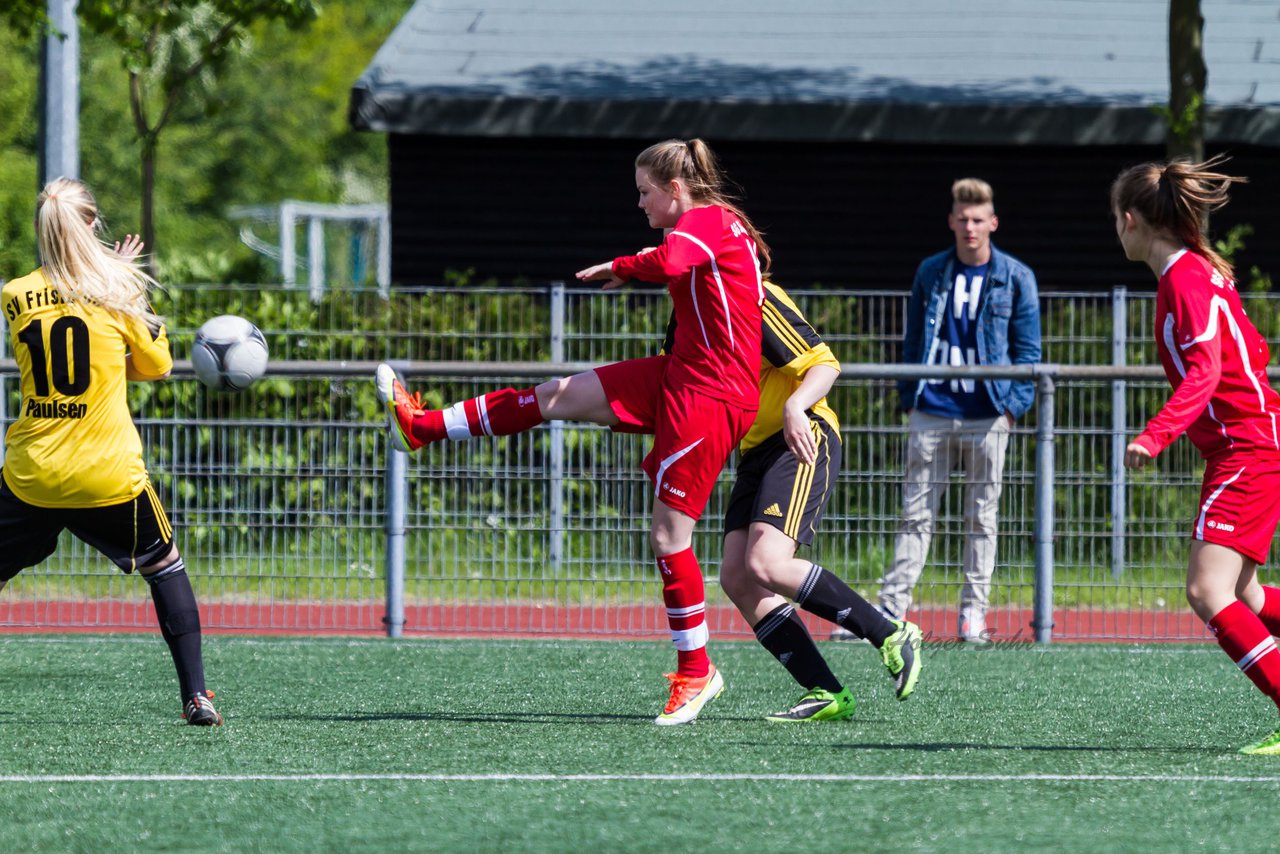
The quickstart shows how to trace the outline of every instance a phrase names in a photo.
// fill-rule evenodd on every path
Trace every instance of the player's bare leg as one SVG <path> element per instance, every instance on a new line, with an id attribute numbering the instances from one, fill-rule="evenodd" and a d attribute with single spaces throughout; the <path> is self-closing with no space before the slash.
<path id="1" fill-rule="evenodd" d="M 1256 596 L 1251 589 L 1251 582 L 1256 573 L 1256 563 L 1233 549 L 1222 545 L 1197 540 L 1192 542 L 1188 564 L 1186 591 L 1188 601 L 1196 615 L 1205 620 L 1217 643 L 1258 689 L 1280 708 L 1280 652 L 1271 633 L 1241 593 L 1247 597 Z M 1280 755 L 1280 727 L 1259 741 L 1243 747 L 1240 752 L 1250 755 Z"/>
<path id="2" fill-rule="evenodd" d="M 548 420 L 574 420 L 612 426 L 618 422 L 594 370 L 546 382 L 532 388 L 520 389 L 505 388 L 474 398 L 458 402 L 442 410 L 425 409 L 419 393 L 410 394 L 395 371 L 388 363 L 378 365 L 375 376 L 378 399 L 389 411 L 391 440 L 394 448 L 404 451 L 413 451 L 427 444 L 444 440 L 464 440 L 479 436 L 501 436 L 524 432 Z"/>

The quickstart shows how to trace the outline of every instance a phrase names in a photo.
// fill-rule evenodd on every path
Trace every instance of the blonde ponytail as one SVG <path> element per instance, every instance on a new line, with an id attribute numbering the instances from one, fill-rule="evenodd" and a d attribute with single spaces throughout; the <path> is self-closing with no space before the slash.
<path id="1" fill-rule="evenodd" d="M 98 237 L 103 228 L 94 197 L 82 182 L 61 177 L 47 183 L 37 199 L 36 225 L 38 246 L 46 278 L 66 303 L 89 303 L 123 314 L 141 318 L 154 327 L 163 321 L 150 308 L 149 289 L 157 283 L 140 266 L 122 257 Z"/>

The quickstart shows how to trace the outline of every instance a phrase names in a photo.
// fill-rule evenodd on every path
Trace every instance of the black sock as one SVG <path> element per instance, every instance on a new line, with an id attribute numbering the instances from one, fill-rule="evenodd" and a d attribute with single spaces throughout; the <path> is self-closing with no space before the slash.
<path id="1" fill-rule="evenodd" d="M 859 637 L 868 639 L 877 648 L 896 630 L 894 624 L 860 595 L 832 573 L 813 563 L 810 570 L 797 595 L 796 604 L 821 618 L 841 626 Z"/>
<path id="2" fill-rule="evenodd" d="M 206 691 L 202 658 L 200 623 L 197 604 L 183 561 L 179 561 L 149 576 L 144 576 L 149 584 L 161 632 L 169 648 L 176 668 L 180 686 L 181 701 L 185 704 L 194 694 Z"/>
<path id="3" fill-rule="evenodd" d="M 786 604 L 776 608 L 759 621 L 753 629 L 759 642 L 781 663 L 801 686 L 807 689 L 820 688 L 837 694 L 843 687 L 833 674 L 808 632 L 791 605 Z"/>

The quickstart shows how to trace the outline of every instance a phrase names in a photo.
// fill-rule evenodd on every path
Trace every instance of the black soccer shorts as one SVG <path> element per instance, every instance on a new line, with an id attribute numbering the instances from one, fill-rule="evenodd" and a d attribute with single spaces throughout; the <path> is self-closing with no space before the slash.
<path id="1" fill-rule="evenodd" d="M 803 466 L 786 445 L 782 432 L 775 433 L 745 454 L 740 460 L 724 521 L 725 533 L 746 527 L 753 522 L 766 522 L 801 544 L 811 544 L 837 478 L 842 459 L 840 438 L 826 421 L 816 418 L 811 421 L 817 442 L 817 458 L 813 466 Z"/>
<path id="2" fill-rule="evenodd" d="M 64 528 L 105 555 L 126 573 L 154 564 L 167 554 L 172 544 L 173 528 L 150 481 L 136 498 L 116 505 L 88 508 L 45 508 L 28 504 L 13 494 L 0 476 L 0 581 L 8 581 L 24 569 L 42 562 L 55 551 L 59 534 Z"/>

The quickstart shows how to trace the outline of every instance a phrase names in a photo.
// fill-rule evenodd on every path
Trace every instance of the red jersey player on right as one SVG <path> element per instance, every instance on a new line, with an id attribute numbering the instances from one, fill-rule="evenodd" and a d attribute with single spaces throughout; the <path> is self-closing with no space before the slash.
<path id="1" fill-rule="evenodd" d="M 1226 159 L 1219 157 L 1200 164 L 1180 160 L 1143 164 L 1123 171 L 1110 188 L 1118 237 L 1129 260 L 1144 261 L 1158 278 L 1155 336 L 1161 362 L 1175 392 L 1126 450 L 1125 466 L 1140 469 L 1185 431 L 1207 462 L 1198 509 L 1193 523 L 1186 592 L 1191 609 L 1206 622 L 1218 643 L 1254 684 L 1280 707 L 1280 656 L 1273 635 L 1280 634 L 1280 588 L 1260 585 L 1255 571 L 1265 560 L 1280 517 L 1280 439 L 1277 431 L 1280 397 L 1268 384 L 1266 369 L 1270 354 L 1267 344 L 1246 315 L 1228 263 L 1213 250 L 1203 234 L 1204 215 L 1227 204 L 1229 185 L 1246 180 L 1213 171 Z M 1280 728 L 1240 750 L 1243 754 L 1280 756 Z"/>

